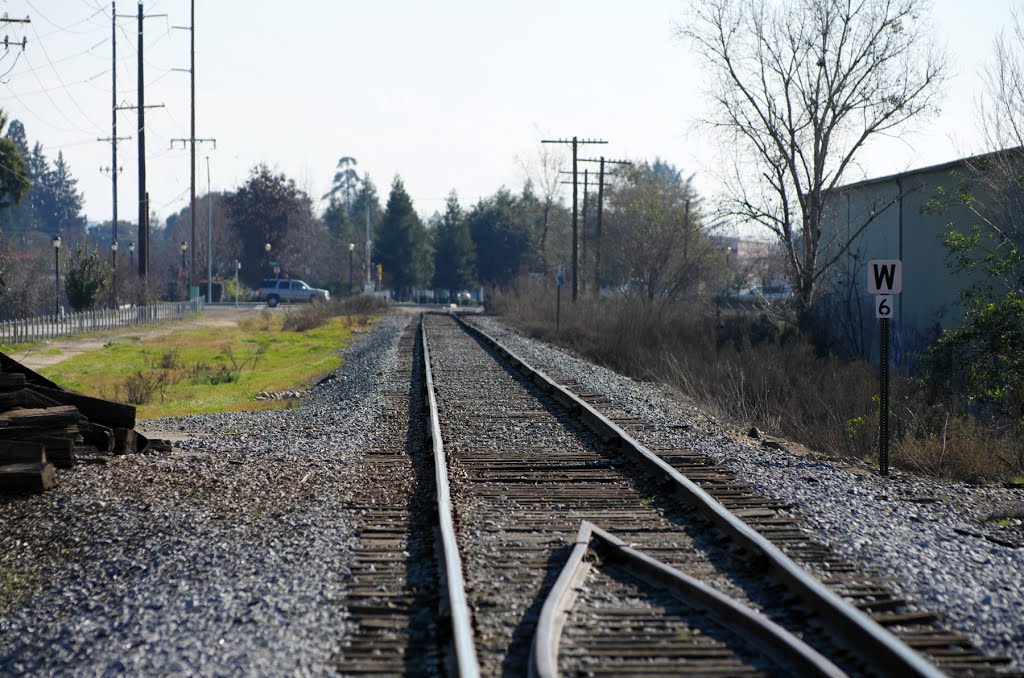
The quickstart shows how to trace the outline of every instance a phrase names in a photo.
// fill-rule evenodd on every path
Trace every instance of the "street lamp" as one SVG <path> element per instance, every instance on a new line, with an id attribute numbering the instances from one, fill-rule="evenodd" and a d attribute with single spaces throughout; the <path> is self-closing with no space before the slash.
<path id="1" fill-rule="evenodd" d="M 353 254 L 355 247 L 355 243 L 349 243 L 348 247 L 349 257 L 349 292 L 348 296 L 353 296 Z"/>
<path id="2" fill-rule="evenodd" d="M 112 295 L 113 309 L 117 307 L 116 271 L 116 266 L 118 246 L 119 245 L 116 239 L 112 241 L 110 248 L 112 255 Z"/>
<path id="3" fill-rule="evenodd" d="M 182 253 L 181 276 L 183 280 L 186 278 L 187 271 L 186 270 L 186 252 L 188 248 L 188 242 L 183 240 L 180 244 L 180 248 Z M 189 291 L 186 287 L 186 301 L 188 298 L 188 293 Z"/>
<path id="4" fill-rule="evenodd" d="M 55 254 L 55 319 L 59 314 L 59 252 L 61 244 L 61 239 L 58 233 L 54 236 L 52 241 Z"/>
<path id="5" fill-rule="evenodd" d="M 268 241 L 264 246 L 265 254 L 266 252 L 268 270 L 271 270 L 270 259 L 271 245 Z"/>
<path id="6" fill-rule="evenodd" d="M 130 267 L 134 272 L 134 260 L 135 244 L 133 240 L 128 246 L 130 254 Z"/>

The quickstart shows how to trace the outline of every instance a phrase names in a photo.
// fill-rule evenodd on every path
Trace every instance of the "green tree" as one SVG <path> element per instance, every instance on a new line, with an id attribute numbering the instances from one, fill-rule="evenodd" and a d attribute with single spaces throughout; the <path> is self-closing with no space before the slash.
<path id="1" fill-rule="evenodd" d="M 270 261 L 278 261 L 282 274 L 294 277 L 305 277 L 307 268 L 314 279 L 326 280 L 329 276 L 325 271 L 329 264 L 340 260 L 341 254 L 321 223 L 314 215 L 312 199 L 283 174 L 274 174 L 266 164 L 260 164 L 252 169 L 246 182 L 225 199 L 230 221 L 239 241 L 242 266 L 240 276 L 249 286 L 255 286 L 264 278 L 272 275 Z M 264 247 L 268 242 L 272 246 L 269 256 Z"/>
<path id="2" fill-rule="evenodd" d="M 434 269 L 433 286 L 437 289 L 445 289 L 452 293 L 473 286 L 475 282 L 475 253 L 472 238 L 470 234 L 468 222 L 459 204 L 456 192 L 452 190 L 447 199 L 445 213 L 438 223 L 434 239 Z"/>
<path id="3" fill-rule="evenodd" d="M 338 160 L 335 174 L 332 181 L 332 187 L 321 199 L 329 199 L 332 203 L 338 201 L 344 208 L 347 215 L 352 217 L 352 204 L 355 197 L 359 192 L 361 180 L 355 168 L 358 163 L 355 158 L 344 156 Z"/>
<path id="4" fill-rule="evenodd" d="M 0 138 L 0 211 L 20 203 L 31 187 L 31 182 L 27 176 L 25 164 L 17 143 L 17 138 Z M 0 108 L 0 134 L 7 125 L 7 114 Z M 22 129 L 19 122 L 17 129 L 12 123 L 11 133 L 15 133 Z M 0 220 L 1 227 L 4 221 Z"/>
<path id="5" fill-rule="evenodd" d="M 382 264 L 385 280 L 400 298 L 408 298 L 414 288 L 428 286 L 432 274 L 427 232 L 422 222 L 414 210 L 411 200 L 399 176 L 395 176 L 386 207 L 378 229 L 376 241 L 376 260 Z"/>
<path id="6" fill-rule="evenodd" d="M 64 281 L 65 292 L 70 306 L 75 311 L 87 310 L 96 306 L 106 288 L 110 275 L 110 266 L 106 256 L 96 248 L 90 250 L 77 247 L 75 252 L 65 266 Z"/>
<path id="7" fill-rule="evenodd" d="M 931 207 L 944 207 L 952 203 L 965 207 L 970 221 L 949 224 L 944 240 L 952 272 L 974 281 L 960 292 L 965 314 L 958 326 L 944 331 L 924 355 L 925 380 L 947 395 L 958 394 L 967 403 L 967 409 L 1001 425 L 1017 436 L 1024 437 L 1024 149 L 1024 27 L 1016 16 L 1010 33 L 997 37 L 993 60 L 984 72 L 985 94 L 980 101 L 981 128 L 989 148 L 1006 149 L 973 159 L 954 190 L 939 189 Z"/>
<path id="8" fill-rule="evenodd" d="M 618 273 L 619 284 L 624 287 L 630 284 L 637 284 L 649 301 L 656 298 L 672 299 L 682 295 L 696 293 L 703 287 L 718 291 L 718 282 L 724 278 L 726 262 L 703 229 L 698 197 L 689 178 L 684 179 L 680 171 L 668 163 L 657 161 L 653 164 L 643 163 L 627 167 L 610 192 L 606 217 L 611 265 Z"/>
<path id="9" fill-rule="evenodd" d="M 950 268 L 957 273 L 966 272 L 977 281 L 960 292 L 965 314 L 958 326 L 944 331 L 926 351 L 922 361 L 925 382 L 945 398 L 959 394 L 968 411 L 1008 428 L 1010 433 L 1024 438 L 1024 251 L 1002 235 L 977 224 L 966 230 L 951 223 L 944 242 L 950 254 Z"/>
<path id="10" fill-rule="evenodd" d="M 351 214 L 351 219 L 355 229 L 362 234 L 362 239 L 366 238 L 366 222 L 369 217 L 371 235 L 382 218 L 383 210 L 375 184 L 367 173 L 361 181 L 361 189 L 353 198 Z"/>
<path id="11" fill-rule="evenodd" d="M 492 196 L 480 200 L 467 214 L 470 232 L 476 252 L 477 278 L 481 284 L 503 287 L 512 284 L 520 273 L 530 254 L 530 217 L 528 211 L 523 209 L 522 201 L 503 187 Z"/>
<path id="12" fill-rule="evenodd" d="M 329 201 L 323 215 L 323 220 L 328 230 L 337 242 L 347 247 L 348 243 L 355 243 L 364 240 L 355 236 L 357 230 L 353 213 L 353 200 L 360 191 L 361 180 L 355 169 L 357 161 L 353 158 L 347 156 L 339 159 L 330 190 L 320 198 Z"/>
<path id="13" fill-rule="evenodd" d="M 37 215 L 41 222 L 40 227 L 48 234 L 62 232 L 68 235 L 74 234 L 78 236 L 84 235 L 85 220 L 82 214 L 84 199 L 77 187 L 78 180 L 72 176 L 69 166 L 60 150 L 52 169 L 43 181 L 43 188 L 51 193 L 51 209 L 47 212 Z"/>
<path id="14" fill-rule="evenodd" d="M 32 206 L 32 188 L 30 187 L 20 202 L 8 208 L 3 219 L 3 228 L 11 235 L 25 241 L 25 235 L 36 227 L 36 216 Z M 13 141 L 18 153 L 23 158 L 23 176 L 32 183 L 32 172 L 29 166 L 28 159 L 31 155 L 28 138 L 25 132 L 25 125 L 16 120 L 12 120 L 7 130 L 7 138 Z"/>
<path id="15" fill-rule="evenodd" d="M 374 253 L 367 251 L 367 241 L 372 240 L 373 234 L 377 229 L 382 217 L 383 209 L 380 203 L 376 187 L 369 175 L 365 174 L 360 183 L 360 190 L 353 196 L 350 215 L 347 215 L 342 205 L 338 202 L 336 212 L 332 212 L 330 208 L 325 212 L 324 219 L 330 230 L 335 233 L 339 243 L 346 247 L 350 243 L 356 245 L 353 254 L 354 279 L 365 282 L 368 270 L 374 279 L 372 268 Z"/>
<path id="16" fill-rule="evenodd" d="M 729 210 L 735 218 L 764 226 L 775 234 L 785 249 L 787 266 L 796 294 L 802 321 L 809 321 L 816 290 L 831 265 L 840 258 L 874 217 L 850 225 L 849 236 L 829 245 L 828 253 L 819 258 L 821 226 L 835 190 L 848 176 L 864 146 L 879 135 L 896 134 L 911 121 L 936 109 L 948 71 L 944 54 L 933 46 L 927 0 L 698 0 L 682 31 L 706 62 L 711 78 L 709 97 L 715 110 L 708 125 L 723 142 L 726 157 L 733 161 L 728 173 Z"/>

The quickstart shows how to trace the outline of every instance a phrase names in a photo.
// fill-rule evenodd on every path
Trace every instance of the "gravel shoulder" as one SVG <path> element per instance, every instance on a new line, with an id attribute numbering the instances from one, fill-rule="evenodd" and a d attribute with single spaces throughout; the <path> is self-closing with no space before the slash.
<path id="1" fill-rule="evenodd" d="M 142 422 L 142 428 L 177 437 L 173 453 L 128 456 L 106 466 L 81 466 L 60 473 L 55 490 L 29 498 L 0 497 L 0 675 L 327 675 L 348 632 L 345 602 L 358 516 L 349 505 L 353 493 L 370 491 L 353 472 L 366 449 L 381 442 L 382 377 L 395 364 L 397 340 L 412 314 L 395 312 L 350 346 L 337 377 L 313 389 L 298 408 L 271 412 L 225 413 Z M 678 434 L 682 443 L 705 450 L 761 492 L 792 502 L 818 540 L 829 542 L 842 556 L 893 575 L 893 586 L 926 609 L 934 609 L 986 651 L 1011 656 L 1017 669 L 1024 668 L 1024 548 L 1003 547 L 986 539 L 987 517 L 1024 509 L 1020 490 L 936 483 L 900 474 L 884 479 L 858 467 L 762 447 L 737 436 L 662 387 L 630 380 L 518 335 L 491 318 L 478 320 L 535 365 L 606 394 L 629 413 L 668 428 L 691 424 Z"/>
<path id="2" fill-rule="evenodd" d="M 144 422 L 143 428 L 177 433 L 173 453 L 126 456 L 107 466 L 81 466 L 60 473 L 56 489 L 32 498 L 0 497 L 0 571 L 11 584 L 0 597 L 0 675 L 325 675 L 335 672 L 330 664 L 346 632 L 344 600 L 356 520 L 346 503 L 353 487 L 352 469 L 366 447 L 375 444 L 380 395 L 377 376 L 395 359 L 395 344 L 408 316 L 392 315 L 382 320 L 346 351 L 346 362 L 335 378 L 314 389 L 298 408 L 271 412 L 224 413 Z"/>

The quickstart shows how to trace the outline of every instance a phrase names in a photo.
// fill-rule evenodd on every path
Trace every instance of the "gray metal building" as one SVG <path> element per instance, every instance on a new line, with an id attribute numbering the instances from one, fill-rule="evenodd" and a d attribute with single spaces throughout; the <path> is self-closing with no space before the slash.
<path id="1" fill-rule="evenodd" d="M 967 232 L 978 220 L 965 206 L 956 203 L 938 208 L 935 204 L 940 186 L 948 196 L 970 181 L 972 164 L 985 156 L 978 156 L 846 185 L 837 189 L 823 225 L 819 249 L 819 262 L 829 261 L 838 254 L 838 259 L 827 275 L 825 312 L 830 333 L 841 350 L 878 361 L 878 330 L 873 297 L 867 290 L 867 261 L 875 259 L 901 259 L 903 266 L 903 292 L 895 298 L 895 314 L 890 324 L 893 342 L 893 358 L 897 365 L 910 363 L 913 354 L 923 349 L 940 329 L 955 326 L 963 316 L 958 293 L 970 281 L 950 271 L 943 239 L 950 223 Z M 846 252 L 841 248 L 853 239 Z"/>

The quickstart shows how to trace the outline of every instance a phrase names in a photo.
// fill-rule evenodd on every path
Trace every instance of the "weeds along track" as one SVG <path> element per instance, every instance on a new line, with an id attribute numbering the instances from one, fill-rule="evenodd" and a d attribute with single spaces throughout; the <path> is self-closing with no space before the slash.
<path id="1" fill-rule="evenodd" d="M 758 497 L 713 466 L 699 451 L 671 449 L 646 450 L 627 430 L 643 430 L 643 423 L 614 408 L 599 394 L 570 394 L 455 317 L 430 314 L 423 321 L 438 422 L 432 425 L 443 449 L 450 499 L 467 619 L 459 623 L 462 588 L 448 580 L 446 612 L 451 612 L 454 641 L 470 648 L 470 657 L 460 652 L 459 675 L 556 675 L 614 675 L 694 672 L 709 675 L 973 675 L 995 671 L 1002 660 L 980 656 L 962 636 L 942 629 L 935 617 L 891 596 L 880 577 L 859 572 L 801 533 L 795 519 L 780 514 L 781 503 Z M 449 553 L 439 569 L 454 577 Z M 828 588 L 795 563 L 811 568 Z"/>

